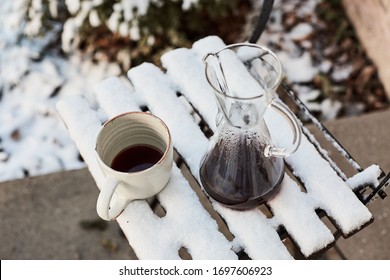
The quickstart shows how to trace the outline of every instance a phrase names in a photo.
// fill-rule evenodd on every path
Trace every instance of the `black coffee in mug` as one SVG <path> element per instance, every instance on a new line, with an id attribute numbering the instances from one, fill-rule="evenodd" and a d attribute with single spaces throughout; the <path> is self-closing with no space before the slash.
<path id="1" fill-rule="evenodd" d="M 126 148 L 116 155 L 111 164 L 112 168 L 120 172 L 127 172 L 127 173 L 143 171 L 153 166 L 163 157 L 163 153 L 158 149 L 150 145 L 141 144 L 132 146 Z"/>

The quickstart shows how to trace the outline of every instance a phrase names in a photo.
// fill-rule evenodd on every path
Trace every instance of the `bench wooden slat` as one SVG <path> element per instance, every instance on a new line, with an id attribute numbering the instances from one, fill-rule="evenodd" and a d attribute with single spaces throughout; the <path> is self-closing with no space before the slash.
<path id="1" fill-rule="evenodd" d="M 286 172 L 279 195 L 266 202 L 274 216 L 268 217 L 259 209 L 244 211 L 235 211 L 211 200 L 212 207 L 224 220 L 234 238 L 231 242 L 219 231 L 217 223 L 205 209 L 178 167 L 174 166 L 171 179 L 167 186 L 156 198 L 166 212 L 165 216 L 158 218 L 145 200 L 133 201 L 117 219 L 129 242 L 140 259 L 180 259 L 178 252 L 181 247 L 185 247 L 194 259 L 237 259 L 236 251 L 244 250 L 251 259 L 291 259 L 292 257 L 278 234 L 278 227 L 283 226 L 306 257 L 334 243 L 333 235 L 316 214 L 316 209 L 321 208 L 333 219 L 344 234 L 348 234 L 367 224 L 372 218 L 371 214 L 345 183 L 319 154 L 307 138 L 303 137 L 302 143 L 297 152 L 285 160 L 294 169 L 293 173 L 305 184 L 306 192 Z M 100 128 L 103 114 L 106 119 L 126 111 L 139 111 L 141 105 L 146 105 L 152 113 L 163 119 L 170 129 L 175 148 L 185 161 L 195 179 L 199 182 L 199 168 L 201 160 L 208 148 L 209 141 L 200 128 L 192 113 L 197 111 L 213 132 L 216 128 L 215 121 L 217 106 L 213 93 L 204 76 L 204 66 L 201 60 L 205 52 L 219 50 L 224 44 L 218 37 L 208 37 L 195 43 L 192 49 L 180 49 L 169 52 L 162 57 L 163 66 L 167 69 L 166 74 L 151 63 L 145 63 L 129 70 L 128 77 L 135 88 L 131 89 L 117 78 L 111 78 L 100 83 L 94 88 L 98 108 L 92 108 L 88 101 L 80 96 L 67 97 L 59 102 L 57 106 L 73 140 L 76 144 L 99 188 L 104 186 L 104 178 L 95 158 L 94 148 L 97 134 Z M 275 144 L 281 146 L 286 146 L 290 140 L 283 131 L 290 131 L 288 123 L 273 110 L 268 110 L 265 117 Z M 195 110 L 185 105 L 178 96 L 178 90 L 191 103 Z"/>

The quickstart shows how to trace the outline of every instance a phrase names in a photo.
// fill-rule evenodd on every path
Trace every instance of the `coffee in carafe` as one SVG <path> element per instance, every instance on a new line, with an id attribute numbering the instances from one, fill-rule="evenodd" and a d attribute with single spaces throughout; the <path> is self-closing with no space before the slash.
<path id="1" fill-rule="evenodd" d="M 204 160 L 200 170 L 201 181 L 204 188 L 214 199 L 224 204 L 237 209 L 245 209 L 252 208 L 262 203 L 269 198 L 279 191 L 277 187 L 283 178 L 284 172 L 284 168 L 283 159 L 278 157 L 265 158 L 263 154 L 265 147 L 257 133 L 252 131 L 240 132 L 233 128 L 226 131 L 226 135 L 220 135 L 216 143 Z"/>

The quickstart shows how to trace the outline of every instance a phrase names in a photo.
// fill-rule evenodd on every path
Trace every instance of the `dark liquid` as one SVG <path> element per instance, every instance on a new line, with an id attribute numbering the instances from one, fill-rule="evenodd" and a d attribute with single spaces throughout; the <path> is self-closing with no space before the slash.
<path id="1" fill-rule="evenodd" d="M 123 172 L 136 172 L 144 170 L 149 168 L 156 164 L 162 157 L 163 153 L 155 147 L 148 145 L 137 145 L 126 148 L 116 155 L 111 165 L 112 168 L 118 171 Z"/>
<path id="2" fill-rule="evenodd" d="M 217 201 L 230 207 L 235 209 L 242 210 L 253 208 L 263 203 L 278 192 L 280 184 L 284 175 L 284 163 L 282 159 L 272 157 L 266 158 L 263 154 L 263 148 L 259 146 L 261 144 L 246 141 L 245 136 L 230 147 L 224 146 L 224 140 L 220 140 L 208 154 L 203 163 L 200 170 L 200 176 L 202 184 L 207 193 Z"/>

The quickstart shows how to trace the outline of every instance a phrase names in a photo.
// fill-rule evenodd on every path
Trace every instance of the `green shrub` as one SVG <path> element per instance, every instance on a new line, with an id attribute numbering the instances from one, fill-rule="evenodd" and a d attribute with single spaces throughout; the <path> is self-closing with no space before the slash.
<path id="1" fill-rule="evenodd" d="M 156 63 L 161 53 L 172 48 L 190 46 L 195 40 L 208 35 L 220 35 L 227 43 L 236 42 L 245 24 L 246 14 L 251 7 L 250 0 L 152 0 L 116 0 L 112 1 L 104 0 L 27 0 L 28 9 L 26 15 L 28 22 L 26 29 L 26 36 L 38 36 L 54 30 L 58 31 L 61 47 L 65 53 L 71 53 L 77 50 L 82 50 L 85 54 L 90 54 L 99 59 L 102 54 L 111 61 L 118 61 L 124 70 L 143 61 L 151 61 Z M 59 30 L 55 28 L 58 24 L 62 27 Z"/>

